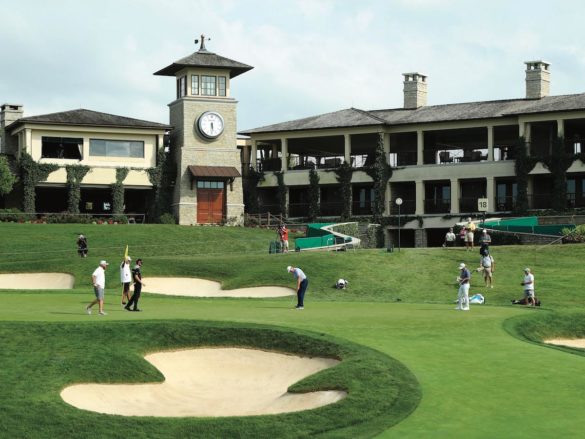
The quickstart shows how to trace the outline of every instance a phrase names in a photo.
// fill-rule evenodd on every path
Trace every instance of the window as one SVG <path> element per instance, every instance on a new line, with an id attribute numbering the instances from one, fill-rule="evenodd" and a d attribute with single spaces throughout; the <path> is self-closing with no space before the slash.
<path id="1" fill-rule="evenodd" d="M 90 156 L 115 157 L 123 157 L 144 158 L 144 142 L 138 141 L 102 140 L 104 139 L 90 139 Z"/>
<path id="2" fill-rule="evenodd" d="M 216 96 L 216 77 L 214 76 L 208 76 L 202 75 L 201 94 L 205 96 Z"/>
<path id="3" fill-rule="evenodd" d="M 222 181 L 204 181 L 200 180 L 198 181 L 197 182 L 197 188 L 214 189 L 223 189 L 224 187 L 224 182 Z"/>
<path id="4" fill-rule="evenodd" d="M 83 142 L 83 138 L 71 138 L 49 137 L 42 136 L 42 147 L 41 158 L 47 158 L 68 159 L 81 160 L 82 158 Z"/>
<path id="5" fill-rule="evenodd" d="M 183 76 L 177 79 L 177 98 L 179 98 L 183 97 L 187 95 L 187 76 Z"/>
<path id="6" fill-rule="evenodd" d="M 199 93 L 199 76 L 197 75 L 191 75 L 191 95 L 198 95 Z"/>
<path id="7" fill-rule="evenodd" d="M 226 77 L 222 76 L 218 76 L 218 95 L 221 96 L 226 96 Z"/>

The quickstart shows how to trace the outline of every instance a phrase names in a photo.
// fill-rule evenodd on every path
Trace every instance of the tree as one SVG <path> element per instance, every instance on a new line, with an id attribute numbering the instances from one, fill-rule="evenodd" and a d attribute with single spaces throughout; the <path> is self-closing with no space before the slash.
<path id="1" fill-rule="evenodd" d="M 373 179 L 373 183 L 374 197 L 372 209 L 373 222 L 379 224 L 381 223 L 385 207 L 385 197 L 387 188 L 387 184 L 392 175 L 392 170 L 386 159 L 386 155 L 384 149 L 384 134 L 379 132 L 379 137 L 375 152 L 375 158 L 374 163 L 365 170 L 368 175 Z"/>
<path id="2" fill-rule="evenodd" d="M 81 197 L 80 194 L 80 186 L 83 179 L 90 169 L 88 166 L 80 165 L 66 165 L 68 197 L 68 213 L 77 214 L 80 212 L 79 206 Z"/>
<path id="3" fill-rule="evenodd" d="M 576 155 L 566 149 L 563 137 L 558 137 L 553 141 L 551 154 L 543 158 L 543 165 L 551 172 L 552 180 L 551 206 L 554 211 L 561 212 L 567 209 L 567 181 L 566 172 L 577 157 Z"/>
<path id="4" fill-rule="evenodd" d="M 341 189 L 342 202 L 341 221 L 347 221 L 351 218 L 352 206 L 352 193 L 351 182 L 353 173 L 353 169 L 349 163 L 344 162 L 334 171 L 336 175 L 336 180 L 340 183 Z"/>
<path id="5" fill-rule="evenodd" d="M 12 172 L 9 166 L 7 158 L 4 156 L 0 156 L 0 196 L 6 195 L 11 192 L 14 185 L 16 181 L 16 176 Z"/>
<path id="6" fill-rule="evenodd" d="M 319 198 L 320 188 L 319 186 L 320 178 L 318 173 L 315 169 L 311 168 L 309 172 L 309 181 L 310 185 L 309 190 L 309 204 L 308 215 L 309 221 L 313 222 L 317 219 L 320 214 Z"/>
<path id="7" fill-rule="evenodd" d="M 517 181 L 517 197 L 515 207 L 516 214 L 525 214 L 528 210 L 528 196 L 527 192 L 528 180 L 528 176 L 530 172 L 539 160 L 537 158 L 528 156 L 527 147 L 524 137 L 520 137 L 514 146 L 515 170 Z"/>
<path id="8" fill-rule="evenodd" d="M 38 183 L 46 180 L 49 174 L 59 169 L 59 166 L 54 164 L 40 164 L 34 161 L 30 155 L 23 151 L 19 160 L 19 165 L 23 186 L 24 197 L 23 200 L 23 208 L 26 213 L 35 213 L 36 209 L 36 193 L 35 188 Z"/>

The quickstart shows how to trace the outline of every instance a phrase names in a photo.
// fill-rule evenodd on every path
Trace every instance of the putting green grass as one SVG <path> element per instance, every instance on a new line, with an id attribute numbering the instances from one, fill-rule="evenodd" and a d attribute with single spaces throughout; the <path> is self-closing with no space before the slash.
<path id="1" fill-rule="evenodd" d="M 45 338 L 47 343 L 61 348 L 42 358 L 47 367 L 67 355 L 90 355 L 99 374 L 100 363 L 129 344 L 127 335 L 117 335 L 112 327 L 143 334 L 148 344 L 147 328 L 173 320 L 222 322 L 226 325 L 267 325 L 302 332 L 307 331 L 369 347 L 401 362 L 417 379 L 423 396 L 415 410 L 400 422 L 380 429 L 377 438 L 537 438 L 580 437 L 585 429 L 583 389 L 585 385 L 585 357 L 579 351 L 542 345 L 543 337 L 585 335 L 585 300 L 579 292 L 585 246 L 492 247 L 497 264 L 494 291 L 478 288 L 475 274 L 471 289 L 487 296 L 487 305 L 473 306 L 468 313 L 454 311 L 456 265 L 462 260 L 471 264 L 479 256 L 462 250 L 410 249 L 391 254 L 376 250 L 341 253 L 268 255 L 265 243 L 272 238 L 273 231 L 209 228 L 142 229 L 138 226 L 114 227 L 92 241 L 105 245 L 102 254 L 111 259 L 121 253 L 127 239 L 135 240 L 129 249 L 132 256 L 145 256 L 144 274 L 203 277 L 221 281 L 230 288 L 266 284 L 292 285 L 292 280 L 283 267 L 290 264 L 304 268 L 310 279 L 305 311 L 292 311 L 292 299 L 202 299 L 145 295 L 141 302 L 144 313 L 129 313 L 120 309 L 117 270 L 110 271 L 106 299 L 107 317 L 84 315 L 83 308 L 91 299 L 88 277 L 98 262 L 90 257 L 86 261 L 67 254 L 63 248 L 64 238 L 74 236 L 74 226 L 44 229 L 55 239 L 52 248 L 61 252 L 58 258 L 37 259 L 26 240 L 44 240 L 36 225 L 9 225 L 8 233 L 0 235 L 0 253 L 21 249 L 22 255 L 0 259 L 0 271 L 67 271 L 76 275 L 77 285 L 72 291 L 26 292 L 0 291 L 0 320 L 3 326 L 18 325 L 22 342 L 8 350 L 10 368 L 0 368 L 0 386 L 19 384 L 26 387 L 31 374 L 43 374 L 43 368 L 31 368 L 26 335 Z M 508 300 L 521 297 L 522 267 L 529 266 L 535 271 L 537 292 L 544 304 L 541 309 L 511 306 Z M 0 422 L 0 436 L 12 437 L 1 426 L 23 423 L 31 430 L 51 425 L 50 418 L 39 422 L 25 412 L 15 412 L 13 402 L 0 405 L 0 417 L 11 415 L 11 423 Z M 102 344 L 90 339 L 80 347 L 79 336 L 62 329 L 54 332 L 54 328 L 80 328 L 79 333 L 100 328 L 108 335 Z M 115 437 L 104 433 L 92 435 L 93 424 L 70 425 L 71 437 Z M 230 242 L 245 234 L 256 243 L 249 253 L 232 251 Z M 358 433 L 342 430 L 326 432 L 331 437 L 372 437 L 374 430 Z M 224 241 L 223 252 L 212 253 L 205 232 Z M 48 402 L 47 395 L 30 402 L 22 391 L 9 394 L 20 404 Z M 169 251 L 192 241 L 191 249 L 208 247 L 208 254 Z M 338 276 L 350 279 L 350 289 L 340 292 L 331 288 Z M 155 379 L 138 355 L 129 364 L 142 370 L 146 379 Z M 272 436 L 301 436 L 306 433 L 300 428 L 295 432 L 273 429 Z M 256 437 L 254 428 L 240 430 L 240 437 Z M 158 252 L 145 246 L 159 240 L 162 245 Z M 166 247 L 166 235 L 177 244 Z M 65 378 L 70 372 L 62 369 Z"/>

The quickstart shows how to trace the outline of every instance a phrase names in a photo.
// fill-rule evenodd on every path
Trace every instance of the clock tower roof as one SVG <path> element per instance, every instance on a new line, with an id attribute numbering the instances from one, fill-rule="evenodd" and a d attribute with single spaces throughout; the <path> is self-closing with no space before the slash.
<path id="1" fill-rule="evenodd" d="M 190 55 L 180 59 L 174 62 L 168 66 L 154 73 L 154 75 L 167 76 L 174 76 L 179 71 L 185 68 L 195 67 L 221 69 L 230 70 L 230 78 L 233 78 L 254 68 L 253 67 L 243 63 L 229 59 L 208 51 L 204 47 Z"/>

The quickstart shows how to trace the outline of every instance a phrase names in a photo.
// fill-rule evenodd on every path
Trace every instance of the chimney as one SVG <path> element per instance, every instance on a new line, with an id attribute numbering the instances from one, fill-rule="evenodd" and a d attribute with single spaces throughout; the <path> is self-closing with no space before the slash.
<path id="1" fill-rule="evenodd" d="M 23 117 L 23 106 L 16 104 L 4 104 L 0 106 L 0 153 L 5 154 L 15 154 L 18 147 L 16 139 L 11 136 L 6 130 L 5 128 L 17 120 Z"/>
<path id="2" fill-rule="evenodd" d="M 427 76 L 419 73 L 413 72 L 415 73 L 403 73 L 404 79 L 404 109 L 415 109 L 426 105 L 427 101 L 427 81 L 426 83 Z"/>
<path id="3" fill-rule="evenodd" d="M 540 60 L 535 61 L 526 61 L 526 99 L 539 99 L 548 96 L 550 91 L 550 73 L 549 68 L 550 64 Z"/>

